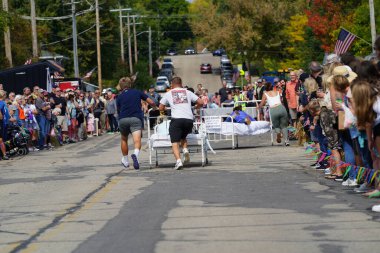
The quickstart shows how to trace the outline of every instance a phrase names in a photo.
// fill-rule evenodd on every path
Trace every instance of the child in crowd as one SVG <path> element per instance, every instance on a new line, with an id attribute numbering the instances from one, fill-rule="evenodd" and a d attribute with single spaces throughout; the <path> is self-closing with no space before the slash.
<path id="1" fill-rule="evenodd" d="M 321 106 L 318 101 L 314 99 L 314 100 L 310 101 L 308 105 L 308 109 L 311 114 L 314 118 L 313 124 L 316 124 L 317 120 L 320 119 L 320 125 L 322 129 L 326 136 L 328 143 L 328 147 L 331 151 L 332 154 L 331 165 L 335 170 L 333 169 L 334 173 L 333 173 L 326 178 L 333 179 L 340 182 L 343 181 L 343 173 L 339 165 L 341 160 L 340 149 L 341 151 L 341 145 L 337 129 L 337 122 L 336 117 L 334 112 L 325 106 Z"/>
<path id="2" fill-rule="evenodd" d="M 87 130 L 88 136 L 92 136 L 95 130 L 94 124 L 95 122 L 95 118 L 93 113 L 91 112 L 93 111 L 89 111 L 87 119 Z"/>
<path id="3" fill-rule="evenodd" d="M 35 100 L 33 96 L 29 96 L 27 100 L 27 103 L 24 109 L 25 116 L 26 118 L 25 122 L 25 126 L 29 131 L 31 134 L 31 142 L 29 145 L 29 151 L 38 151 L 37 147 L 38 143 L 37 142 L 38 138 L 38 134 L 39 128 L 35 115 L 39 114 L 38 113 L 34 103 L 35 103 Z"/>

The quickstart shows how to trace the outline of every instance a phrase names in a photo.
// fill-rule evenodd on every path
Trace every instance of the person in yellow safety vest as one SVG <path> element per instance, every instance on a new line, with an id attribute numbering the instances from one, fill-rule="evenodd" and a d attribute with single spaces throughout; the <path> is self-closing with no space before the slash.
<path id="1" fill-rule="evenodd" d="M 236 107 L 240 105 L 241 105 L 243 111 L 245 111 L 246 107 L 246 103 L 239 103 L 239 101 L 245 101 L 247 100 L 244 94 L 243 94 L 239 92 L 237 92 L 236 94 L 235 92 L 234 100 L 235 104 L 234 102 L 234 107 Z"/>

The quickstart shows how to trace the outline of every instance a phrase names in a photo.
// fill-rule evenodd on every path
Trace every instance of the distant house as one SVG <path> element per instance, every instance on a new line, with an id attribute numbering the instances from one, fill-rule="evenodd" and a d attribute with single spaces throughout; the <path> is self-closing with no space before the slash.
<path id="1" fill-rule="evenodd" d="M 51 77 L 56 73 L 64 73 L 65 69 L 55 62 L 50 60 L 29 64 L 7 69 L 0 71 L 0 81 L 3 85 L 5 90 L 9 92 L 13 91 L 17 94 L 22 94 L 23 88 L 28 87 L 32 88 L 33 86 L 37 85 L 43 89 L 50 90 L 52 86 L 52 82 Z"/>

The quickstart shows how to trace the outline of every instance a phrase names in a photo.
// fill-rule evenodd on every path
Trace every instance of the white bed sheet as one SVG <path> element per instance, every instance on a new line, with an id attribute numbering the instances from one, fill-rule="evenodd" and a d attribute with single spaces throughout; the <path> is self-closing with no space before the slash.
<path id="1" fill-rule="evenodd" d="M 233 135 L 231 134 L 240 135 L 257 135 L 266 133 L 270 131 L 271 130 L 270 126 L 270 122 L 264 121 L 254 121 L 249 125 L 244 124 L 240 123 L 222 122 L 221 123 L 219 127 L 217 127 L 207 128 L 207 133 L 212 133 L 226 135 Z"/>
<path id="2" fill-rule="evenodd" d="M 172 145 L 170 139 L 169 132 L 170 120 L 167 120 L 155 126 L 155 128 L 154 133 L 150 136 L 149 140 L 152 148 L 162 148 L 171 147 Z M 189 147 L 190 146 L 201 146 L 203 141 L 204 146 L 205 145 L 209 145 L 207 142 L 207 137 L 205 133 L 203 134 L 196 134 L 192 133 L 187 135 L 187 139 Z M 208 147 L 212 150 L 210 146 Z"/>
<path id="3" fill-rule="evenodd" d="M 172 145 L 170 140 L 170 136 L 166 134 L 152 134 L 149 140 L 151 143 L 151 147 L 154 148 L 158 148 L 171 147 Z M 200 146 L 204 140 L 204 136 L 200 134 L 189 134 L 187 137 L 188 145 L 191 146 Z"/>

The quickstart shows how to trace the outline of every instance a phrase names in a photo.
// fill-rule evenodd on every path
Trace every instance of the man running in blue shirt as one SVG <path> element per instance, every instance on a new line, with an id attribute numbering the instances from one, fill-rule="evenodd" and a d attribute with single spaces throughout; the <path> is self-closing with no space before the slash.
<path id="1" fill-rule="evenodd" d="M 153 100 L 148 97 L 147 95 L 140 91 L 132 88 L 133 84 L 133 79 L 128 77 L 120 78 L 119 85 L 122 91 L 117 98 L 117 107 L 119 118 L 119 127 L 121 135 L 121 150 L 123 156 L 121 162 L 124 167 L 127 168 L 129 167 L 128 155 L 128 135 L 131 134 L 134 142 L 134 152 L 131 156 L 133 163 L 133 167 L 137 170 L 140 168 L 139 164 L 138 157 L 141 147 L 141 141 L 142 131 L 144 124 L 144 117 L 141 105 L 141 100 L 145 101 L 154 108 L 156 108 L 156 105 Z"/>

